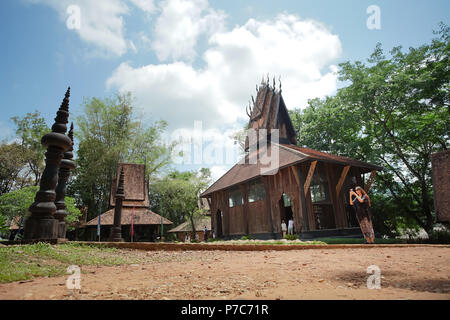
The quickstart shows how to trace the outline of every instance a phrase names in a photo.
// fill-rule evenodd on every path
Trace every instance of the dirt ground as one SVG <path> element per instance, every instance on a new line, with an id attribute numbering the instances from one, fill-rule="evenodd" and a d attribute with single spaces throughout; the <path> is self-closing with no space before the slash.
<path id="1" fill-rule="evenodd" d="M 0 299 L 179 299 L 350 299 L 441 299 L 450 300 L 450 248 L 426 247 L 400 248 L 372 248 L 296 250 L 288 251 L 134 251 L 137 255 L 156 255 L 161 258 L 138 265 L 125 265 L 113 267 L 81 267 L 81 290 L 67 290 L 66 285 L 66 277 L 44 278 L 0 285 Z M 366 269 L 371 265 L 377 265 L 381 271 L 381 289 L 368 289 L 366 283 L 369 276 Z"/>

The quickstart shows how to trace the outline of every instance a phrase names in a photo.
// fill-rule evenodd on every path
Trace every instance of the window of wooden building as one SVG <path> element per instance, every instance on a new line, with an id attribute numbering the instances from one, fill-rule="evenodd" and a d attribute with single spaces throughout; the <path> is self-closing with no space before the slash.
<path id="1" fill-rule="evenodd" d="M 264 200 L 266 195 L 265 187 L 261 181 L 261 179 L 258 179 L 250 183 L 249 193 L 248 198 L 248 200 L 250 203 L 255 201 Z"/>
<path id="2" fill-rule="evenodd" d="M 322 163 L 318 163 L 310 185 L 311 197 L 312 202 L 313 206 L 313 210 L 315 221 L 316 229 L 335 229 L 336 227 L 332 202 L 330 197 L 328 181 L 324 165 Z"/>
<path id="3" fill-rule="evenodd" d="M 235 188 L 229 191 L 229 205 L 230 209 L 232 207 L 238 206 L 243 204 L 243 197 L 241 192 L 239 188 Z"/>

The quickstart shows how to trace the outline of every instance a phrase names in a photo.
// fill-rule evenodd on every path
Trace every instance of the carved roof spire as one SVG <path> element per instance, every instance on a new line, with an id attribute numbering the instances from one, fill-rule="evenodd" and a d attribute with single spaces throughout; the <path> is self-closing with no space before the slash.
<path id="1" fill-rule="evenodd" d="M 55 119 L 54 118 L 55 122 L 52 127 L 52 132 L 55 132 L 65 134 L 67 130 L 67 128 L 66 124 L 68 123 L 69 111 L 69 109 L 70 87 L 68 87 L 63 100 L 58 111 L 57 110 L 57 115 Z"/>
<path id="2" fill-rule="evenodd" d="M 116 197 L 124 197 L 124 170 L 122 165 L 120 174 L 118 187 L 116 193 Z"/>

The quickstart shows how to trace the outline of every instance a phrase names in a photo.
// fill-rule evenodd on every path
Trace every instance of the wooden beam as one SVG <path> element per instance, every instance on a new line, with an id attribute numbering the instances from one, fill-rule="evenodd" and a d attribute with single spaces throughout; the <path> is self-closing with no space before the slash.
<path id="1" fill-rule="evenodd" d="M 367 193 L 371 187 L 372 184 L 374 180 L 376 172 L 376 170 L 372 170 L 369 178 L 366 184 L 364 189 Z"/>
<path id="2" fill-rule="evenodd" d="M 298 186 L 300 186 L 300 181 L 297 170 L 296 171 L 296 166 L 292 166 L 290 167 L 292 171 Z"/>
<path id="3" fill-rule="evenodd" d="M 343 184 L 347 175 L 348 172 L 350 168 L 350 165 L 348 165 L 343 168 L 343 169 L 339 180 L 336 186 L 336 193 L 338 196 L 340 192 Z"/>
<path id="4" fill-rule="evenodd" d="M 314 173 L 315 168 L 317 164 L 317 159 L 316 161 L 312 161 L 310 166 L 309 169 L 308 173 L 304 186 L 304 191 L 305 195 L 306 195 L 310 186 L 311 181 Z"/>

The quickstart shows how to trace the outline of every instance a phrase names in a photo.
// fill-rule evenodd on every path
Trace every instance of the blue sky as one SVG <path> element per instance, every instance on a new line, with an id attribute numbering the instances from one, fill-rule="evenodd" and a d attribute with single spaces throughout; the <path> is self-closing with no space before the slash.
<path id="1" fill-rule="evenodd" d="M 379 41 L 385 50 L 401 44 L 405 48 L 418 46 L 431 40 L 440 20 L 449 25 L 450 2 L 446 0 L 416 1 L 395 0 L 387 1 L 344 0 L 340 1 L 275 1 L 137 0 L 1 0 L 0 5 L 0 33 L 3 44 L 0 54 L 0 93 L 1 97 L 0 140 L 9 139 L 13 136 L 12 116 L 18 116 L 39 109 L 50 126 L 67 87 L 72 86 L 71 106 L 72 118 L 80 113 L 83 100 L 90 97 L 106 97 L 117 92 L 131 91 L 136 99 L 136 105 L 148 121 L 163 119 L 169 122 L 170 131 L 183 128 L 185 134 L 193 133 L 194 120 L 203 121 L 203 129 L 212 137 L 223 136 L 226 131 L 241 127 L 246 121 L 245 106 L 262 74 L 281 75 L 284 96 L 289 108 L 304 107 L 308 98 L 333 94 L 340 85 L 333 73 L 339 63 L 348 60 L 365 60 Z M 365 11 L 370 4 L 380 7 L 381 30 L 369 30 L 365 24 L 369 16 Z M 69 16 L 66 11 L 71 4 L 80 7 L 81 30 L 67 29 L 66 22 Z M 211 165 L 218 176 L 230 165 Z"/>

